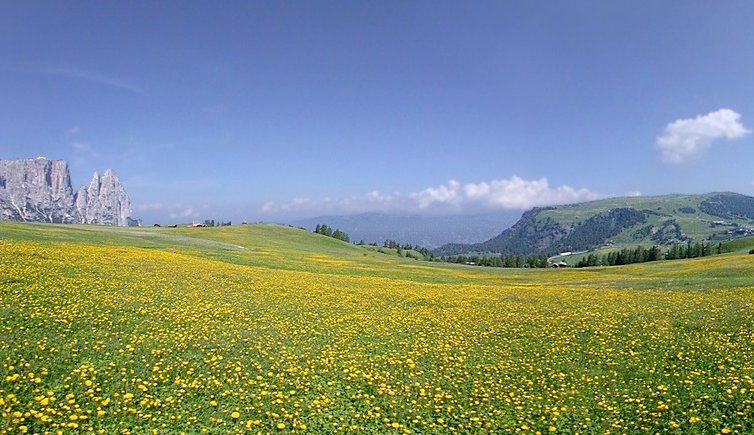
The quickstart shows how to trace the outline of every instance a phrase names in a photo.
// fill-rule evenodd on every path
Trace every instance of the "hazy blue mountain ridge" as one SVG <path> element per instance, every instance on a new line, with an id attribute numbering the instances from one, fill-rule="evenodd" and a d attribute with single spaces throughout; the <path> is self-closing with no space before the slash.
<path id="1" fill-rule="evenodd" d="M 475 243 L 489 239 L 515 222 L 521 215 L 521 211 L 502 211 L 480 214 L 466 215 L 425 216 L 414 214 L 399 215 L 395 214 L 367 213 L 339 216 L 324 216 L 287 222 L 287 224 L 312 230 L 319 224 L 326 224 L 334 229 L 340 229 L 348 234 L 352 242 L 363 240 L 368 243 L 375 242 L 380 244 L 385 240 L 394 240 L 402 244 L 407 243 L 433 249 L 448 243 Z"/>

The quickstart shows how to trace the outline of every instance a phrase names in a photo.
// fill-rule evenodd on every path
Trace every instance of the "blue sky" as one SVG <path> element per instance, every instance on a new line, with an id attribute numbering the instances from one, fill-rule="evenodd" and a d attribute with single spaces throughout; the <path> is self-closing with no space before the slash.
<path id="1" fill-rule="evenodd" d="M 150 220 L 234 219 L 267 220 L 365 211 L 459 213 L 586 200 L 608 195 L 690 193 L 729 190 L 753 195 L 754 121 L 754 3 L 748 1 L 546 2 L 335 2 L 16 2 L 0 2 L 0 158 L 46 157 L 69 160 L 75 185 L 87 183 L 95 170 L 114 169 L 132 196 L 134 215 Z"/>

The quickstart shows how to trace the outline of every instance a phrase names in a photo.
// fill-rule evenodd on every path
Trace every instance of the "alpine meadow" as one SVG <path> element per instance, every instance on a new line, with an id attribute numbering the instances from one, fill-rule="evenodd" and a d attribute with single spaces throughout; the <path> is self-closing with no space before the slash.
<path id="1" fill-rule="evenodd" d="M 98 433 L 278 433 L 457 433 L 750 433 L 754 426 L 754 263 L 745 251 L 702 258 L 587 269 L 493 269 L 409 260 L 294 228 L 271 225 L 245 225 L 210 228 L 128 228 L 69 225 L 0 223 L 0 356 L 3 373 L 0 381 L 3 433 L 93 432 Z"/>
<path id="2" fill-rule="evenodd" d="M 361 0 L 0 0 L 0 435 L 368 434 L 372 435 L 754 435 L 754 1 Z"/>

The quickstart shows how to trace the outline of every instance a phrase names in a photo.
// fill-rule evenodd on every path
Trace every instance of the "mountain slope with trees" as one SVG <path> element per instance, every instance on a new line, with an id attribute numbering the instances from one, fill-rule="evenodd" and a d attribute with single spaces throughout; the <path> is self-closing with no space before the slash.
<path id="1" fill-rule="evenodd" d="M 578 204 L 536 208 L 526 212 L 517 223 L 497 236 L 481 243 L 471 244 L 447 244 L 434 251 L 436 255 L 443 256 L 473 253 L 486 253 L 510 255 L 548 254 L 553 255 L 563 252 L 589 251 L 601 248 L 610 249 L 634 248 L 639 245 L 646 246 L 669 246 L 680 243 L 699 242 L 717 242 L 741 236 L 754 234 L 754 197 L 728 192 L 697 195 L 673 195 L 642 197 L 619 197 Z"/>

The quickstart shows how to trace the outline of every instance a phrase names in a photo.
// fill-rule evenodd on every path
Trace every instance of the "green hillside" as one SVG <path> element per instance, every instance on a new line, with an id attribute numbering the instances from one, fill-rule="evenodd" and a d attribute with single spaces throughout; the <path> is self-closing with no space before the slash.
<path id="1" fill-rule="evenodd" d="M 446 245 L 435 252 L 440 255 L 449 255 L 472 252 L 482 252 L 512 254 L 530 254 L 537 253 L 554 254 L 567 251 L 583 251 L 604 248 L 616 248 L 659 245 L 666 246 L 676 243 L 701 242 L 715 243 L 754 233 L 754 198 L 734 193 L 712 193 L 703 195 L 670 195 L 650 197 L 622 197 L 564 206 L 536 208 L 524 214 L 519 222 L 496 237 L 482 243 L 467 245 Z"/>
<path id="2" fill-rule="evenodd" d="M 292 228 L 268 225 L 209 228 L 120 228 L 93 226 L 0 223 L 0 433 L 334 433 L 339 432 L 398 433 L 751 433 L 754 398 L 754 256 L 738 252 L 696 259 L 583 269 L 494 269 L 415 261 Z"/>
<path id="3" fill-rule="evenodd" d="M 188 227 L 169 228 L 163 227 L 116 227 L 92 225 L 59 225 L 0 222 L 0 239 L 42 242 L 61 242 L 119 247 L 123 246 L 177 253 L 234 264 L 267 268 L 331 274 L 354 275 L 387 275 L 394 277 L 409 275 L 415 279 L 444 280 L 452 278 L 436 276 L 435 269 L 431 264 L 380 253 L 378 247 L 368 246 L 359 247 L 328 237 L 291 227 L 267 224 L 196 228 Z M 405 263 L 408 267 L 406 271 L 380 268 Z"/>

